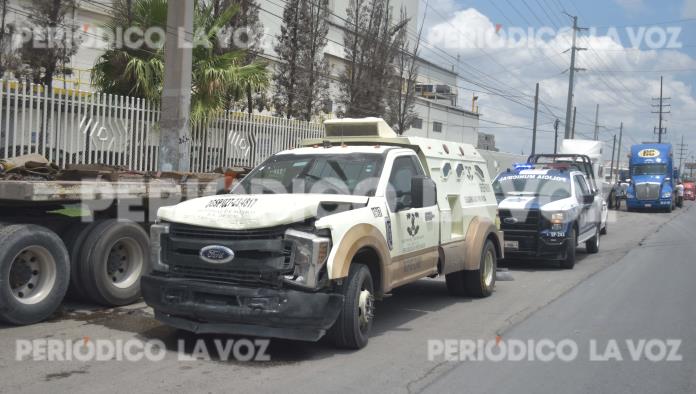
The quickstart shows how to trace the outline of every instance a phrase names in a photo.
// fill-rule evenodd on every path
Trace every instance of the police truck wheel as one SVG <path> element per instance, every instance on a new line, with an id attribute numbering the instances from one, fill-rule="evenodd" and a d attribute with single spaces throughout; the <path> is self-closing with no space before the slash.
<path id="1" fill-rule="evenodd" d="M 586 241 L 585 244 L 587 253 L 594 254 L 594 253 L 598 253 L 600 244 L 600 237 L 601 231 L 598 226 L 596 233 L 596 235 L 592 238 Z"/>
<path id="2" fill-rule="evenodd" d="M 0 320 L 14 325 L 26 325 L 43 321 L 52 315 L 60 305 L 67 291 L 70 274 L 70 269 L 68 253 L 61 239 L 53 232 L 43 227 L 34 225 L 11 225 L 0 228 L 0 288 Z"/>
<path id="3" fill-rule="evenodd" d="M 567 246 L 566 247 L 566 259 L 562 260 L 560 264 L 561 268 L 566 269 L 573 269 L 576 262 L 577 233 L 575 229 L 573 228 L 566 242 Z"/>
<path id="4" fill-rule="evenodd" d="M 355 263 L 350 266 L 349 275 L 342 286 L 342 292 L 345 298 L 342 309 L 329 334 L 336 346 L 340 348 L 358 350 L 367 345 L 374 317 L 374 290 L 373 281 L 368 267 L 362 264 Z"/>
<path id="5" fill-rule="evenodd" d="M 495 277 L 497 266 L 497 255 L 495 247 L 492 241 L 487 240 L 482 251 L 479 269 L 474 271 L 462 271 L 464 286 L 466 294 L 470 296 L 479 298 L 491 296 L 495 285 Z"/>
<path id="6" fill-rule="evenodd" d="M 147 233 L 136 223 L 111 219 L 96 225 L 83 243 L 79 256 L 79 278 L 86 297 L 99 304 L 107 306 L 119 306 L 131 304 L 140 297 L 140 277 L 149 270 L 149 239 Z"/>

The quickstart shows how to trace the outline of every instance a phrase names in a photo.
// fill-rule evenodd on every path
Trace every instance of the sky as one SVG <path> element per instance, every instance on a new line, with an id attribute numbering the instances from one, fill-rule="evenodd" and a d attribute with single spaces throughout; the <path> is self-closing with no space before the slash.
<path id="1" fill-rule="evenodd" d="M 610 158 L 614 134 L 618 138 L 620 123 L 624 124 L 622 158 L 626 155 L 631 144 L 656 140 L 657 115 L 652 98 L 660 95 L 660 76 L 664 77 L 664 97 L 668 96 L 664 126 L 668 130 L 663 139 L 674 144 L 681 143 L 682 135 L 687 146 L 685 154 L 689 159 L 696 150 L 696 0 L 582 0 L 420 0 L 420 17 L 425 19 L 422 56 L 438 64 L 455 66 L 461 76 L 459 83 L 461 102 L 468 101 L 472 94 L 479 96 L 481 132 L 495 133 L 497 145 L 502 151 L 529 154 L 531 149 L 535 83 L 540 83 L 540 104 L 537 151 L 552 152 L 554 140 L 553 126 L 556 118 L 560 120 L 559 139 L 564 137 L 570 56 L 572 20 L 562 12 L 578 16 L 578 25 L 590 29 L 579 33 L 576 46 L 587 49 L 577 53 L 576 67 L 586 69 L 576 73 L 574 103 L 577 107 L 576 138 L 593 138 L 596 105 L 599 104 L 599 139 L 606 142 L 605 157 Z"/>

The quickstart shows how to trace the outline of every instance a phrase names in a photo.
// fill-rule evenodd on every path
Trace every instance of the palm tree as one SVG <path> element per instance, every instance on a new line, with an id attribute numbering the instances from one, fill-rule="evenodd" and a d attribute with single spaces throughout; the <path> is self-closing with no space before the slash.
<path id="1" fill-rule="evenodd" d="M 258 92 L 268 87 L 269 80 L 266 64 L 259 62 L 243 65 L 246 53 L 241 50 L 221 53 L 218 49 L 220 44 L 218 35 L 223 27 L 228 24 L 238 11 L 238 7 L 230 6 L 217 16 L 213 15 L 212 6 L 198 0 L 195 4 L 194 24 L 195 42 L 193 53 L 191 116 L 191 122 L 205 121 L 225 110 L 230 94 L 237 95 L 249 87 Z M 161 96 L 164 70 L 163 41 L 159 40 L 149 46 L 146 42 L 136 48 L 129 48 L 122 46 L 112 48 L 99 57 L 92 71 L 92 82 L 102 92 L 143 98 L 154 101 L 159 100 Z M 115 32 L 124 31 L 132 26 L 145 31 L 150 28 L 159 28 L 161 32 L 166 30 L 167 0 L 117 0 L 114 7 L 115 13 L 105 28 Z"/>

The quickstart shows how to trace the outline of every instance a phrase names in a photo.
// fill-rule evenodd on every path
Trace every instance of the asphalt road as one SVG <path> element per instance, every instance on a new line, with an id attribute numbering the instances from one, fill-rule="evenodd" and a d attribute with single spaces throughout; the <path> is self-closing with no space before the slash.
<path id="1" fill-rule="evenodd" d="M 599 255 L 579 254 L 579 262 L 572 272 L 541 264 L 512 264 L 508 274 L 515 280 L 498 282 L 495 293 L 487 299 L 459 299 L 448 296 L 443 279 L 423 280 L 396 290 L 392 297 L 378 303 L 374 331 L 367 348 L 357 352 L 336 351 L 328 344 L 272 340 L 268 353 L 272 360 L 256 362 L 220 361 L 213 351 L 213 359 L 181 360 L 185 356 L 197 355 L 195 345 L 199 338 L 211 350 L 219 339 L 239 339 L 226 336 L 197 336 L 165 327 L 152 318 L 151 310 L 142 304 L 108 310 L 67 303 L 59 315 L 51 321 L 27 327 L 0 327 L 0 392 L 162 392 L 387 392 L 453 391 L 480 392 L 552 392 L 598 392 L 607 391 L 694 392 L 694 347 L 687 341 L 696 335 L 694 313 L 690 295 L 694 295 L 694 231 L 696 209 L 685 209 L 672 214 L 612 212 L 609 234 L 603 237 Z M 576 362 L 565 363 L 460 362 L 428 357 L 428 341 L 459 340 L 493 340 L 497 338 L 527 338 L 576 339 L 582 348 Z M 90 340 L 162 340 L 169 349 L 162 361 L 34 361 L 31 356 L 17 362 L 18 344 L 27 339 L 53 339 L 78 342 L 86 337 Z M 685 361 L 668 363 L 590 363 L 583 360 L 583 341 L 592 338 L 631 338 L 683 338 L 680 351 Z"/>
<path id="2" fill-rule="evenodd" d="M 540 341 L 546 338 L 556 342 L 571 340 L 577 344 L 577 357 L 572 361 L 507 361 L 499 362 L 484 358 L 461 363 L 427 387 L 426 392 L 451 392 L 466 386 L 468 392 L 481 393 L 696 393 L 696 287 L 694 281 L 696 274 L 696 209 L 690 209 L 642 241 L 640 246 L 623 257 L 615 264 L 582 283 L 520 324 L 502 334 L 504 340 Z"/>

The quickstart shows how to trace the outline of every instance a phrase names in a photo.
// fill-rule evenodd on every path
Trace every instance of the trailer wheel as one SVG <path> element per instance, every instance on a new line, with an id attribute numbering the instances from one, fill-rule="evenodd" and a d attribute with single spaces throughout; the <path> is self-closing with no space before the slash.
<path id="1" fill-rule="evenodd" d="M 96 303 L 108 306 L 119 306 L 131 304 L 140 297 L 140 278 L 149 268 L 149 239 L 147 234 L 137 223 L 111 219 L 106 220 L 95 226 L 84 242 L 79 254 L 79 279 L 87 297 Z"/>
<path id="2" fill-rule="evenodd" d="M 63 240 L 69 253 L 71 268 L 70 284 L 68 290 L 67 297 L 77 301 L 83 301 L 86 297 L 84 289 L 81 284 L 79 264 L 80 264 L 80 253 L 83 247 L 84 242 L 88 236 L 101 221 L 96 221 L 88 224 L 79 223 L 72 226 L 63 237 Z"/>
<path id="3" fill-rule="evenodd" d="M 0 228 L 0 289 L 0 320 L 17 325 L 26 325 L 36 323 L 48 318 L 57 310 L 67 291 L 70 274 L 70 267 L 68 253 L 62 241 L 55 233 L 41 226 L 19 224 Z"/>
<path id="4" fill-rule="evenodd" d="M 353 263 L 350 268 L 349 275 L 342 287 L 342 292 L 345 298 L 342 309 L 336 321 L 329 331 L 329 335 L 337 347 L 355 350 L 363 348 L 367 345 L 374 317 L 374 289 L 372 277 L 369 268 L 363 264 Z"/>

